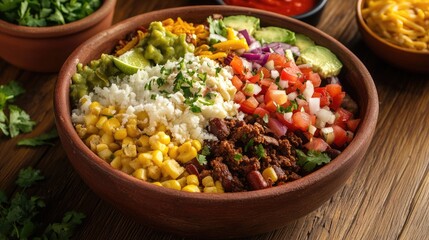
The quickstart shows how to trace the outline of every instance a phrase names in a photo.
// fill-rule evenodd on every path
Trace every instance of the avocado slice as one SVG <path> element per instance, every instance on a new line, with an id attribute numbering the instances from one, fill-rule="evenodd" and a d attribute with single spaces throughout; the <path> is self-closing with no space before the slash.
<path id="1" fill-rule="evenodd" d="M 298 65 L 301 64 L 308 64 L 312 65 L 312 70 L 320 74 L 321 77 L 324 78 L 330 77 L 338 75 L 343 65 L 337 57 L 328 49 L 324 47 L 316 45 L 317 46 L 312 46 L 307 48 L 301 52 L 301 54 L 296 61 Z"/>
<path id="2" fill-rule="evenodd" d="M 260 19 L 252 16 L 239 15 L 236 15 L 232 16 L 224 17 L 223 20 L 224 24 L 228 27 L 230 27 L 238 31 L 246 29 L 250 35 L 254 35 L 253 34 L 256 30 L 260 28 Z"/>
<path id="3" fill-rule="evenodd" d="M 303 34 L 296 33 L 295 36 L 296 39 L 295 44 L 300 50 L 300 51 L 304 51 L 307 48 L 313 46 L 315 46 L 315 44 L 313 40 L 307 36 Z"/>
<path id="4" fill-rule="evenodd" d="M 254 35 L 255 39 L 263 43 L 282 42 L 292 44 L 296 43 L 295 42 L 295 33 L 287 29 L 271 26 L 267 27 L 265 27 L 255 31 Z"/>

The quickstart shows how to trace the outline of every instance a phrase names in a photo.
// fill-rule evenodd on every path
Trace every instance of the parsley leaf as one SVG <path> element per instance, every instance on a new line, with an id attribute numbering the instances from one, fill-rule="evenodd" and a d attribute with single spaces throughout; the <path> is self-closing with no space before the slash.
<path id="1" fill-rule="evenodd" d="M 297 164 L 302 167 L 303 167 L 305 171 L 309 172 L 313 170 L 316 166 L 328 163 L 332 160 L 331 159 L 326 153 L 318 152 L 320 151 L 309 150 L 306 155 L 302 150 L 296 149 L 297 154 L 298 158 Z"/>
<path id="2" fill-rule="evenodd" d="M 54 145 L 50 140 L 56 139 L 58 136 L 57 130 L 55 128 L 46 133 L 44 133 L 36 137 L 32 138 L 23 139 L 19 141 L 18 141 L 17 145 L 20 146 L 30 146 L 35 147 L 33 146 L 48 145 Z"/>
<path id="3" fill-rule="evenodd" d="M 12 138 L 16 136 L 21 133 L 27 133 L 31 131 L 36 124 L 36 122 L 32 121 L 29 116 L 25 111 L 14 105 L 9 105 L 10 114 L 9 121 L 9 131 L 10 135 Z"/>

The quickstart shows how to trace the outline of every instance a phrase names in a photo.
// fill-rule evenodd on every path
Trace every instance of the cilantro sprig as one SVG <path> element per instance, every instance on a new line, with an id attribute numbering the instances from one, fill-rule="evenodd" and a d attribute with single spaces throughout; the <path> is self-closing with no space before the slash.
<path id="1" fill-rule="evenodd" d="M 41 27 L 59 25 L 75 21 L 83 18 L 89 15 L 98 9 L 101 5 L 102 0 L 0 0 L 0 18 L 9 22 L 25 26 L 36 27 Z"/>
<path id="2" fill-rule="evenodd" d="M 318 152 L 320 151 L 308 150 L 307 154 L 302 151 L 298 149 L 296 149 L 296 151 L 298 158 L 297 164 L 302 167 L 305 171 L 309 172 L 316 168 L 318 166 L 329 163 L 331 159 L 326 153 Z"/>
<path id="3" fill-rule="evenodd" d="M 12 138 L 22 133 L 27 133 L 33 130 L 33 128 L 36 124 L 36 122 L 31 120 L 30 116 L 23 110 L 17 106 L 11 104 L 17 96 L 25 92 L 25 91 L 19 84 L 12 80 L 9 84 L 5 85 L 0 85 L 0 130 L 3 134 Z M 7 112 L 9 113 L 9 117 L 7 117 Z"/>
<path id="4" fill-rule="evenodd" d="M 58 136 L 57 130 L 54 128 L 48 132 L 42 134 L 33 138 L 28 138 L 18 141 L 17 145 L 20 146 L 30 146 L 32 147 L 44 145 L 49 145 L 53 146 L 54 144 L 50 141 L 57 138 Z"/>
<path id="5" fill-rule="evenodd" d="M 33 239 L 37 240 L 54 239 L 59 239 L 66 240 L 71 238 L 77 226 L 81 224 L 86 215 L 74 211 L 66 212 L 61 222 L 48 224 L 44 229 L 44 224 L 41 224 L 39 214 L 46 205 L 43 199 L 37 196 L 28 196 L 25 192 L 26 189 L 31 187 L 39 181 L 44 179 L 39 170 L 38 171 L 30 167 L 21 170 L 15 183 L 21 188 L 10 200 L 4 192 L 0 190 L 0 240 L 8 239 L 12 240 L 17 239 Z M 39 236 L 36 236 L 37 233 L 43 233 Z"/>

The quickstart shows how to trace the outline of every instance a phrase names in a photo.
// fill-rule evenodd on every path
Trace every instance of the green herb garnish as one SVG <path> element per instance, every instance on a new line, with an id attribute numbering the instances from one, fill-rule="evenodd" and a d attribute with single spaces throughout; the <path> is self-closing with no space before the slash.
<path id="1" fill-rule="evenodd" d="M 332 160 L 331 159 L 326 153 L 318 152 L 320 151 L 309 150 L 306 155 L 302 150 L 296 149 L 297 154 L 298 158 L 297 164 L 302 167 L 305 171 L 309 172 L 313 170 L 317 166 L 328 163 Z"/>
<path id="2" fill-rule="evenodd" d="M 55 128 L 50 131 L 46 133 L 44 133 L 36 137 L 32 138 L 23 139 L 19 141 L 18 141 L 17 145 L 22 146 L 32 146 L 32 147 L 44 145 L 49 145 L 53 146 L 54 144 L 50 141 L 57 138 L 58 136 L 58 134 Z"/>
<path id="3" fill-rule="evenodd" d="M 267 157 L 266 156 L 265 150 L 262 144 L 258 144 L 255 148 L 256 154 L 258 157 L 259 158 Z"/>
<path id="4" fill-rule="evenodd" d="M 0 0 L 0 18 L 9 22 L 25 26 L 36 27 L 41 27 L 59 25 L 75 21 L 83 18 L 91 14 L 101 6 L 102 0 L 72 0 L 68 1 L 62 0 Z"/>
<path id="5" fill-rule="evenodd" d="M 242 154 L 238 154 L 240 153 L 234 155 L 234 160 L 236 161 L 240 161 L 242 158 Z"/>

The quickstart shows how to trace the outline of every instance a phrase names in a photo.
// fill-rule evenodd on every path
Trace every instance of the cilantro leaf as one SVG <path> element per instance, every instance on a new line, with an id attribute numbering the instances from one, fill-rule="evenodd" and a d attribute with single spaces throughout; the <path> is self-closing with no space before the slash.
<path id="1" fill-rule="evenodd" d="M 0 129 L 3 133 L 4 135 L 8 136 L 9 134 L 9 132 L 7 124 L 7 118 L 3 111 L 3 110 L 0 109 Z"/>
<path id="2" fill-rule="evenodd" d="M 199 154 L 198 153 L 197 158 L 198 162 L 202 165 L 206 165 L 207 164 L 207 160 L 205 155 Z"/>
<path id="3" fill-rule="evenodd" d="M 14 105 L 9 105 L 10 114 L 9 121 L 9 129 L 10 135 L 12 138 L 16 136 L 21 133 L 27 133 L 31 131 L 36 124 L 36 122 L 32 121 L 29 116 L 25 111 Z"/>
<path id="4" fill-rule="evenodd" d="M 81 224 L 83 219 L 86 217 L 83 213 L 75 212 L 76 211 L 72 211 L 65 213 L 61 223 L 54 223 L 50 224 L 47 226 L 43 235 L 43 239 L 69 239 L 72 237 L 75 230 L 77 226 Z"/>
<path id="5" fill-rule="evenodd" d="M 227 35 L 227 29 L 222 19 L 213 19 L 210 15 L 207 20 L 207 21 L 209 24 L 209 30 L 210 34 L 215 34 L 220 35 L 226 37 Z"/>
<path id="6" fill-rule="evenodd" d="M 28 168 L 20 170 L 18 178 L 15 183 L 19 186 L 23 188 L 26 188 L 31 186 L 37 181 L 44 179 L 44 177 L 40 174 L 40 170 L 36 170 L 31 167 L 28 167 Z"/>
<path id="7" fill-rule="evenodd" d="M 25 92 L 25 91 L 17 82 L 13 81 L 12 81 L 5 85 L 0 85 L 0 110 L 2 110 L 6 104 L 6 101 L 11 100 L 12 100 L 17 96 Z"/>
<path id="8" fill-rule="evenodd" d="M 302 167 L 305 171 L 309 172 L 313 170 L 316 166 L 329 163 L 332 159 L 325 153 L 323 153 L 318 151 L 310 150 L 309 150 L 306 155 L 302 150 L 296 149 L 297 154 L 298 158 L 297 164 Z"/>
<path id="9" fill-rule="evenodd" d="M 46 133 L 44 133 L 36 137 L 32 138 L 23 139 L 19 141 L 18 141 L 17 145 L 22 146 L 31 146 L 50 145 L 54 145 L 50 140 L 56 139 L 58 136 L 57 130 L 55 128 L 50 131 Z"/>
<path id="10" fill-rule="evenodd" d="M 256 151 L 256 155 L 259 157 L 257 158 L 262 158 L 266 156 L 266 153 L 264 148 L 262 144 L 258 144 L 255 148 Z"/>

